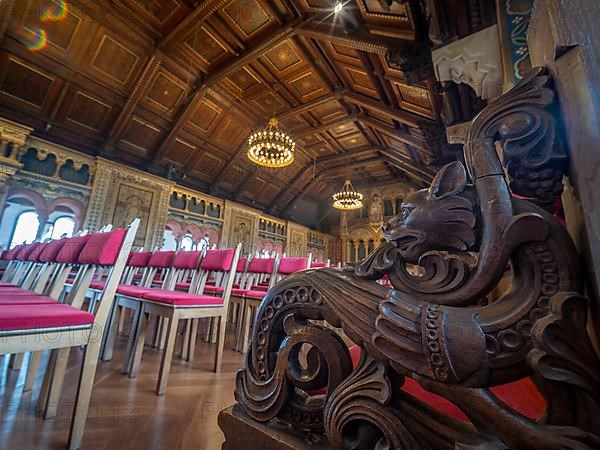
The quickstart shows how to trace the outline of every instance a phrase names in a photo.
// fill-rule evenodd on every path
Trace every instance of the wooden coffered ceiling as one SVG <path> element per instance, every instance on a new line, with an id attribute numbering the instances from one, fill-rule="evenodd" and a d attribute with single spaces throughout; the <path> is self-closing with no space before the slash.
<path id="1" fill-rule="evenodd" d="M 63 20 L 43 21 L 44 10 L 57 7 L 51 0 L 4 0 L 0 40 L 0 114 L 34 127 L 37 135 L 94 154 L 107 156 L 156 173 L 172 173 L 181 184 L 245 202 L 279 215 L 292 215 L 308 223 L 329 204 L 328 197 L 349 176 L 355 185 L 381 183 L 401 179 L 418 187 L 429 183 L 435 171 L 431 165 L 445 156 L 440 133 L 438 103 L 430 76 L 415 82 L 385 57 L 387 52 L 420 39 L 418 14 L 402 1 L 347 0 L 342 14 L 332 15 L 333 2 L 325 0 L 84 0 L 67 2 L 68 12 Z M 274 113 L 298 144 L 297 161 L 286 169 L 266 170 L 254 167 L 245 156 L 247 137 L 253 128 L 263 126 Z M 31 48 L 36 29 L 44 29 L 49 43 L 39 51 Z"/>

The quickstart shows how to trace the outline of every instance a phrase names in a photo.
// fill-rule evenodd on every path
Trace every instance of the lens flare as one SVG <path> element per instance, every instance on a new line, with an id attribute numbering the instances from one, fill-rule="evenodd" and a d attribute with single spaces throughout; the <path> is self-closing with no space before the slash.
<path id="1" fill-rule="evenodd" d="M 40 22 L 54 22 L 63 20 L 67 17 L 68 11 L 68 6 L 65 0 L 58 0 L 55 2 L 53 2 L 47 5 L 42 14 L 40 18 Z"/>
<path id="2" fill-rule="evenodd" d="M 42 29 L 38 28 L 34 31 L 32 31 L 32 37 L 27 45 L 28 49 L 32 51 L 39 51 L 44 49 L 47 45 L 48 41 L 46 31 Z"/>

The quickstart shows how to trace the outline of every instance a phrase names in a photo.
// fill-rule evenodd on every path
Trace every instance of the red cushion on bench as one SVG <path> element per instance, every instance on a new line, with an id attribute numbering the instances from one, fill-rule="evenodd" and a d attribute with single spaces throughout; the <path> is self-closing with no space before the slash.
<path id="1" fill-rule="evenodd" d="M 7 331 L 55 328 L 62 328 L 86 325 L 91 325 L 94 320 L 94 315 L 80 310 L 64 304 L 56 303 L 57 304 L 19 305 L 7 305 L 0 309 L 0 332 Z"/>
<path id="2" fill-rule="evenodd" d="M 143 299 L 151 301 L 154 301 L 171 304 L 175 306 L 215 306 L 222 305 L 223 301 L 221 297 L 218 297 L 206 295 L 190 294 L 180 292 L 163 290 L 158 292 L 147 293 L 143 295 Z"/>

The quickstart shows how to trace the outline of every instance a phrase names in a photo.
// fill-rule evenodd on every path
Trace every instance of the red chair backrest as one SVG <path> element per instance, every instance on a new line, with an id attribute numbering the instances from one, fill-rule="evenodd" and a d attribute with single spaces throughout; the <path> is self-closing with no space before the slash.
<path id="1" fill-rule="evenodd" d="M 131 252 L 128 258 L 127 266 L 134 267 L 145 267 L 147 266 L 152 255 L 153 252 L 147 251 L 145 252 Z"/>
<path id="2" fill-rule="evenodd" d="M 38 243 L 33 243 L 31 244 L 26 244 L 21 250 L 16 257 L 16 259 L 23 261 L 27 261 L 29 257 L 29 256 L 37 247 Z"/>
<path id="3" fill-rule="evenodd" d="M 179 269 L 195 269 L 198 267 L 198 263 L 201 257 L 202 253 L 201 251 L 179 251 L 175 257 L 172 264 L 173 267 Z"/>
<path id="4" fill-rule="evenodd" d="M 39 262 L 55 262 L 58 254 L 64 245 L 69 239 L 64 238 L 57 240 L 51 241 L 41 252 L 39 256 Z"/>
<path id="5" fill-rule="evenodd" d="M 37 243 L 39 244 L 35 244 L 35 248 L 34 249 L 29 255 L 27 259 L 28 261 L 33 262 L 40 262 L 40 256 L 42 252 L 49 244 L 50 243 Z"/>
<path id="6" fill-rule="evenodd" d="M 89 264 L 107 266 L 111 266 L 115 264 L 120 250 L 126 234 L 126 229 L 118 229 L 108 232 L 94 233 L 89 236 L 78 257 L 79 264 Z"/>
<path id="7" fill-rule="evenodd" d="M 230 270 L 235 252 L 235 249 L 225 249 L 221 250 L 208 250 L 200 265 L 201 269 L 209 271 L 216 271 L 225 272 Z"/>
<path id="8" fill-rule="evenodd" d="M 79 236 L 66 239 L 60 250 L 56 256 L 55 261 L 59 263 L 63 263 L 72 264 L 77 263 L 79 255 L 86 243 L 90 236 L 89 234 L 84 236 Z"/>
<path id="9" fill-rule="evenodd" d="M 236 269 L 236 272 L 244 272 L 244 271 L 246 268 L 247 260 L 249 259 L 245 258 L 240 258 L 239 257 L 238 262 Z"/>
<path id="10" fill-rule="evenodd" d="M 282 258 L 280 261 L 277 272 L 280 274 L 288 275 L 299 271 L 307 268 L 308 258 L 294 258 L 291 257 L 287 258 Z"/>
<path id="11" fill-rule="evenodd" d="M 170 267 L 172 261 L 175 254 L 175 251 L 160 251 L 152 254 L 148 262 L 148 267 L 159 268 L 165 268 Z"/>
<path id="12" fill-rule="evenodd" d="M 316 268 L 327 267 L 327 264 L 324 262 L 314 262 L 312 263 L 311 264 L 311 268 Z"/>
<path id="13" fill-rule="evenodd" d="M 247 271 L 251 273 L 261 273 L 272 274 L 275 262 L 275 258 L 253 258 L 250 262 L 249 266 Z"/>

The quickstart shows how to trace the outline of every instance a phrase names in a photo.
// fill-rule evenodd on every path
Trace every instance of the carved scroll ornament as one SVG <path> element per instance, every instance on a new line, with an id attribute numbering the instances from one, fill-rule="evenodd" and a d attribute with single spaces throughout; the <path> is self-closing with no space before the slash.
<path id="1" fill-rule="evenodd" d="M 464 148 L 466 165 L 456 161 L 442 168 L 428 188 L 406 197 L 401 213 L 383 227 L 387 242 L 356 266 L 343 269 L 311 269 L 294 274 L 271 289 L 260 306 L 244 369 L 237 374 L 236 398 L 252 418 L 265 422 L 276 418 L 308 430 L 322 430 L 336 449 L 476 449 L 591 449 L 600 446 L 600 366 L 585 331 L 587 300 L 583 297 L 576 250 L 566 231 L 552 215 L 534 203 L 559 193 L 558 187 L 530 192 L 530 201 L 513 196 L 508 185 L 518 190 L 520 177 L 547 170 L 563 173 L 566 156 L 555 130 L 554 118 L 548 112 L 555 101 L 549 78 L 539 69 L 531 73 L 516 88 L 496 100 L 474 119 Z M 547 402 L 547 413 L 537 421 L 529 419 L 500 401 L 489 388 L 530 376 Z M 400 388 L 408 377 L 416 381 L 423 389 L 450 400 L 468 417 L 467 422 L 448 417 Z M 353 370 L 346 345 L 323 321 L 342 330 L 362 349 L 362 357 Z M 512 269 L 512 286 L 493 302 L 487 298 L 510 265 Z M 302 344 L 310 347 L 305 363 L 299 362 Z M 392 281 L 392 289 L 375 282 L 385 275 Z M 409 270 L 418 264 L 420 271 Z"/>

